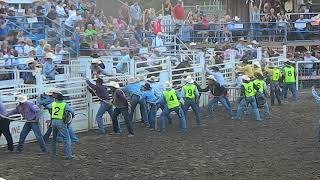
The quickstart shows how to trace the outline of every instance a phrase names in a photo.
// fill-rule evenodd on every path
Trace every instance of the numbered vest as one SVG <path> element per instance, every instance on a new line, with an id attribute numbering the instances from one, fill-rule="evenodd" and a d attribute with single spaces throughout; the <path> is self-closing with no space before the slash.
<path id="1" fill-rule="evenodd" d="M 253 82 L 248 82 L 250 83 L 244 83 L 242 84 L 245 90 L 245 92 L 244 92 L 246 97 L 250 97 L 255 96 L 254 87 L 253 88 L 254 84 Z"/>
<path id="2" fill-rule="evenodd" d="M 183 86 L 184 94 L 183 96 L 186 98 L 193 99 L 195 99 L 195 95 L 196 85 L 192 84 L 193 85 L 187 85 Z"/>
<path id="3" fill-rule="evenodd" d="M 259 88 L 259 92 L 263 93 L 264 91 L 264 84 L 265 84 L 264 80 L 260 80 L 256 79 L 258 80 L 254 80 L 254 84 Z"/>
<path id="4" fill-rule="evenodd" d="M 66 104 L 65 102 L 53 102 L 52 105 L 51 119 L 62 120 L 63 118 L 64 113 Z"/>
<path id="5" fill-rule="evenodd" d="M 295 82 L 295 78 L 294 74 L 295 70 L 294 67 L 290 66 L 291 67 L 284 67 L 285 78 L 284 81 L 286 83 L 293 83 Z"/>
<path id="6" fill-rule="evenodd" d="M 175 90 L 171 89 L 173 90 L 167 91 L 163 91 L 163 95 L 167 105 L 168 109 L 172 109 L 177 107 L 181 105 L 180 104 L 176 94 Z"/>
<path id="7" fill-rule="evenodd" d="M 279 81 L 280 77 L 280 70 L 276 68 L 274 68 L 273 70 L 272 68 L 272 72 L 271 79 L 273 81 Z"/>

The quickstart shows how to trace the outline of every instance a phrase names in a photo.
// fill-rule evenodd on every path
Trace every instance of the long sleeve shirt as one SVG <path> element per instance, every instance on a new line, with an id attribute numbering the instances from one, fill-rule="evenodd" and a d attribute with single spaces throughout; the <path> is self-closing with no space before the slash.
<path id="1" fill-rule="evenodd" d="M 206 70 L 207 74 L 212 75 L 214 76 L 218 83 L 222 86 L 226 85 L 225 84 L 225 81 L 222 73 L 220 72 L 214 72 L 210 71 L 207 67 Z"/>
<path id="2" fill-rule="evenodd" d="M 313 87 L 312 90 L 312 95 L 315 101 L 318 105 L 319 107 L 320 105 L 320 98 L 317 92 Z"/>
<path id="3" fill-rule="evenodd" d="M 96 85 L 92 84 L 89 80 L 86 80 L 87 83 L 90 88 L 94 90 L 95 94 L 99 97 L 99 99 L 103 100 L 107 100 L 111 99 L 109 97 L 109 93 L 106 86 L 100 85 Z"/>
<path id="4" fill-rule="evenodd" d="M 200 92 L 208 92 L 210 91 L 213 95 L 217 97 L 222 96 L 224 96 L 226 91 L 226 88 L 225 87 L 220 85 L 219 83 L 214 81 L 212 85 L 208 85 L 207 87 L 203 89 L 199 89 Z"/>
<path id="5" fill-rule="evenodd" d="M 5 116 L 7 116 L 7 112 L 5 107 L 3 103 L 1 101 L 0 103 L 0 115 Z"/>
<path id="6" fill-rule="evenodd" d="M 132 97 L 130 96 L 135 95 L 141 96 L 142 92 L 141 91 L 141 87 L 142 87 L 140 83 L 138 82 L 134 83 L 129 84 L 122 89 L 124 93 L 128 95 L 128 97 Z"/>
<path id="7" fill-rule="evenodd" d="M 119 89 L 118 89 L 114 91 L 113 94 L 113 105 L 117 108 L 127 108 L 128 106 L 128 102 L 125 95 L 123 91 Z"/>
<path id="8" fill-rule="evenodd" d="M 38 105 L 46 107 L 47 105 L 51 104 L 54 100 L 55 99 L 51 96 L 47 96 L 47 95 L 43 97 L 38 101 Z"/>
<path id="9" fill-rule="evenodd" d="M 39 120 L 41 115 L 40 108 L 36 105 L 29 101 L 28 101 L 24 103 L 19 103 L 17 107 L 8 113 L 8 116 L 16 114 L 21 114 L 25 120 L 30 121 L 37 121 Z"/>
<path id="10" fill-rule="evenodd" d="M 72 114 L 74 117 L 75 113 L 74 110 L 70 107 L 68 103 L 66 103 L 64 110 L 64 112 L 68 112 Z M 49 103 L 46 107 L 46 109 L 52 110 L 52 102 L 50 105 Z M 57 103 L 61 103 L 65 101 L 62 101 L 56 100 Z"/>
<path id="11" fill-rule="evenodd" d="M 55 76 L 56 72 L 54 64 L 50 63 L 46 63 L 48 62 L 44 63 L 43 68 L 43 73 L 45 76 L 46 77 L 49 79 L 55 79 Z"/>
<path id="12" fill-rule="evenodd" d="M 157 103 L 159 99 L 156 95 L 154 91 L 152 90 L 148 90 L 150 91 L 144 91 L 142 94 L 142 98 L 144 99 L 149 103 Z"/>

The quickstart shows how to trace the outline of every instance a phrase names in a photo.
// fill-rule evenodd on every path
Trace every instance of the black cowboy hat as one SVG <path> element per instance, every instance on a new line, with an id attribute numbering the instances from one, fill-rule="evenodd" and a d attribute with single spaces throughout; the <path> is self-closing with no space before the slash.
<path id="1" fill-rule="evenodd" d="M 93 53 L 93 55 L 92 53 L 90 57 L 93 58 L 99 58 L 100 57 L 97 53 Z"/>
<path id="2" fill-rule="evenodd" d="M 143 86 L 144 90 L 151 90 L 152 88 L 150 84 L 148 83 L 147 83 Z"/>

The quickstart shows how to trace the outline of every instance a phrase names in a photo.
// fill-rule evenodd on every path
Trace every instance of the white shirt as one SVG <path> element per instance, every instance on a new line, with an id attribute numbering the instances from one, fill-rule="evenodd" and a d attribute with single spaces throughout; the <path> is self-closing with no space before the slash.
<path id="1" fill-rule="evenodd" d="M 67 15 L 66 14 L 64 8 L 58 5 L 56 7 L 56 11 L 59 17 L 63 17 Z"/>
<path id="2" fill-rule="evenodd" d="M 65 25 L 70 27 L 74 27 L 75 22 L 81 20 L 82 19 L 80 14 L 78 17 L 76 14 L 73 14 L 73 15 L 67 18 L 65 22 Z"/>
<path id="3" fill-rule="evenodd" d="M 306 28 L 307 27 L 307 23 L 311 22 L 311 20 L 307 19 L 297 19 L 294 25 L 295 28 L 299 30 L 302 30 Z"/>
<path id="4" fill-rule="evenodd" d="M 313 63 L 307 63 L 304 64 L 304 68 L 312 69 L 313 68 L 313 64 L 314 61 L 318 61 L 318 59 L 313 56 L 307 57 L 308 56 L 304 56 L 304 61 L 311 62 Z"/>
<path id="5" fill-rule="evenodd" d="M 63 59 L 64 54 L 66 54 L 66 51 L 62 50 L 61 49 L 58 53 L 56 50 L 55 55 L 55 59 L 53 59 L 53 62 L 56 64 L 60 64 Z"/>

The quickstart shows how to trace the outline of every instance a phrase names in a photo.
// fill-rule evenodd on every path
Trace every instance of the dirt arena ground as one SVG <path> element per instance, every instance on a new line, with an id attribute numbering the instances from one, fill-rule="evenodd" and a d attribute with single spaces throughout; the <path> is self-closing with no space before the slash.
<path id="1" fill-rule="evenodd" d="M 178 130 L 178 125 L 176 124 L 168 128 L 168 133 L 164 135 L 145 129 L 139 124 L 135 124 L 136 137 L 127 138 L 125 134 L 118 136 L 97 136 L 94 131 L 80 134 L 81 144 L 74 146 L 75 160 L 67 161 L 62 159 L 61 144 L 58 160 L 53 161 L 47 156 L 38 156 L 39 148 L 37 144 L 27 144 L 24 153 L 20 154 L 10 153 L 4 153 L 5 148 L 0 149 L 0 176 L 9 180 L 43 179 L 128 179 L 132 180 L 153 179 L 207 179 L 228 180 L 233 179 L 282 180 L 315 180 L 320 179 L 320 146 L 316 143 L 315 136 L 317 120 L 316 112 L 319 112 L 312 100 L 309 96 L 303 95 L 300 102 L 296 103 L 291 102 L 284 106 L 278 106 L 272 107 L 272 119 L 259 124 L 247 117 L 239 124 L 225 120 L 223 114 L 219 117 L 214 119 L 202 118 L 203 125 L 200 129 L 194 127 L 194 119 L 190 113 L 188 123 L 189 129 L 187 134 L 181 134 Z"/>

